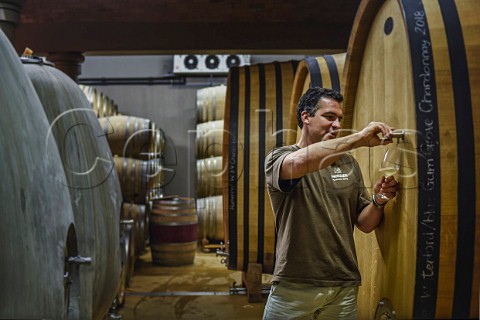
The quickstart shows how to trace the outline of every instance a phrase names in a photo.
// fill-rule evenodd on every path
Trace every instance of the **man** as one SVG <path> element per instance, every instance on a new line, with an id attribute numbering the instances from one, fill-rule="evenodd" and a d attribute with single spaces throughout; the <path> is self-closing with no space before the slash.
<path id="1" fill-rule="evenodd" d="M 358 268 L 353 237 L 354 225 L 364 232 L 371 232 L 381 221 L 386 201 L 376 195 L 381 193 L 392 199 L 396 194 L 397 183 L 393 177 L 382 178 L 375 183 L 373 201 L 364 185 L 363 178 L 357 161 L 347 152 L 360 147 L 373 147 L 390 143 L 389 136 L 393 129 L 384 123 L 373 122 L 359 132 L 343 137 L 338 137 L 343 115 L 340 103 L 344 100 L 341 94 L 333 90 L 315 87 L 310 89 L 302 96 L 297 107 L 298 124 L 301 129 L 301 138 L 297 144 L 273 149 L 265 159 L 265 170 L 268 190 L 274 213 L 277 236 L 276 261 L 271 290 L 264 312 L 263 320 L 294 319 L 356 319 L 356 302 L 360 276 Z"/>

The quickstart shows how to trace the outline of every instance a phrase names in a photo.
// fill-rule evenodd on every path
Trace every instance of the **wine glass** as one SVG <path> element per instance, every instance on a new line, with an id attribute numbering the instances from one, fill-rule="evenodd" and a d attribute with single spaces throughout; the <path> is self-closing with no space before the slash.
<path id="1" fill-rule="evenodd" d="M 400 167 L 401 154 L 397 144 L 390 146 L 385 153 L 384 157 L 379 170 L 382 174 L 386 177 L 392 176 L 399 171 Z M 387 201 L 390 199 L 382 193 L 378 193 L 377 196 L 383 200 Z"/>

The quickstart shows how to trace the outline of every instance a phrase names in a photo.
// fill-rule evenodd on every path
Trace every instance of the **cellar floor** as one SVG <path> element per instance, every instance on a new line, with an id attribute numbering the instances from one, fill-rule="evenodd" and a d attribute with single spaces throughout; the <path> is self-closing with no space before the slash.
<path id="1" fill-rule="evenodd" d="M 191 319 L 199 320 L 206 319 L 236 319 L 240 320 L 261 319 L 266 301 L 271 275 L 262 274 L 262 287 L 266 288 L 262 297 L 262 302 L 248 303 L 246 292 L 242 285 L 242 272 L 229 270 L 221 260 L 214 252 L 202 252 L 199 248 L 195 254 L 194 264 L 188 266 L 174 267 L 159 266 L 152 263 L 151 254 L 147 246 L 147 251 L 137 258 L 134 275 L 129 287 L 126 289 L 124 306 L 116 311 L 118 318 L 126 320 L 143 320 L 172 319 L 176 320 Z"/>

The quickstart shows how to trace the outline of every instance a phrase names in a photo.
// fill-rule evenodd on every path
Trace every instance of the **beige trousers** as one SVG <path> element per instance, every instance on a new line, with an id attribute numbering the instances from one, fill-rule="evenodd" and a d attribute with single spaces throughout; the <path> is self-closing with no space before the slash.
<path id="1" fill-rule="evenodd" d="M 358 287 L 319 287 L 304 283 L 294 283 L 283 281 L 273 283 L 270 292 L 265 308 L 263 316 L 263 320 L 296 319 L 357 319 L 357 308 L 356 304 L 357 300 Z"/>

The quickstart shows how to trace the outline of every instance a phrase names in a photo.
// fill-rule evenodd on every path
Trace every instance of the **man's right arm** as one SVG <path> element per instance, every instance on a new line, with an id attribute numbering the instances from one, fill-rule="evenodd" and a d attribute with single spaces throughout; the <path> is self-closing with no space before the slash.
<path id="1" fill-rule="evenodd" d="M 371 122 L 369 125 L 359 132 L 343 137 L 330 140 L 317 142 L 292 153 L 287 156 L 283 161 L 280 176 L 281 180 L 291 180 L 301 178 L 307 173 L 314 172 L 327 167 L 337 160 L 342 154 L 357 148 L 366 146 L 371 147 L 387 144 L 392 141 L 388 140 L 388 135 L 393 129 L 384 123 L 378 122 Z M 384 140 L 377 135 L 382 133 Z"/>

